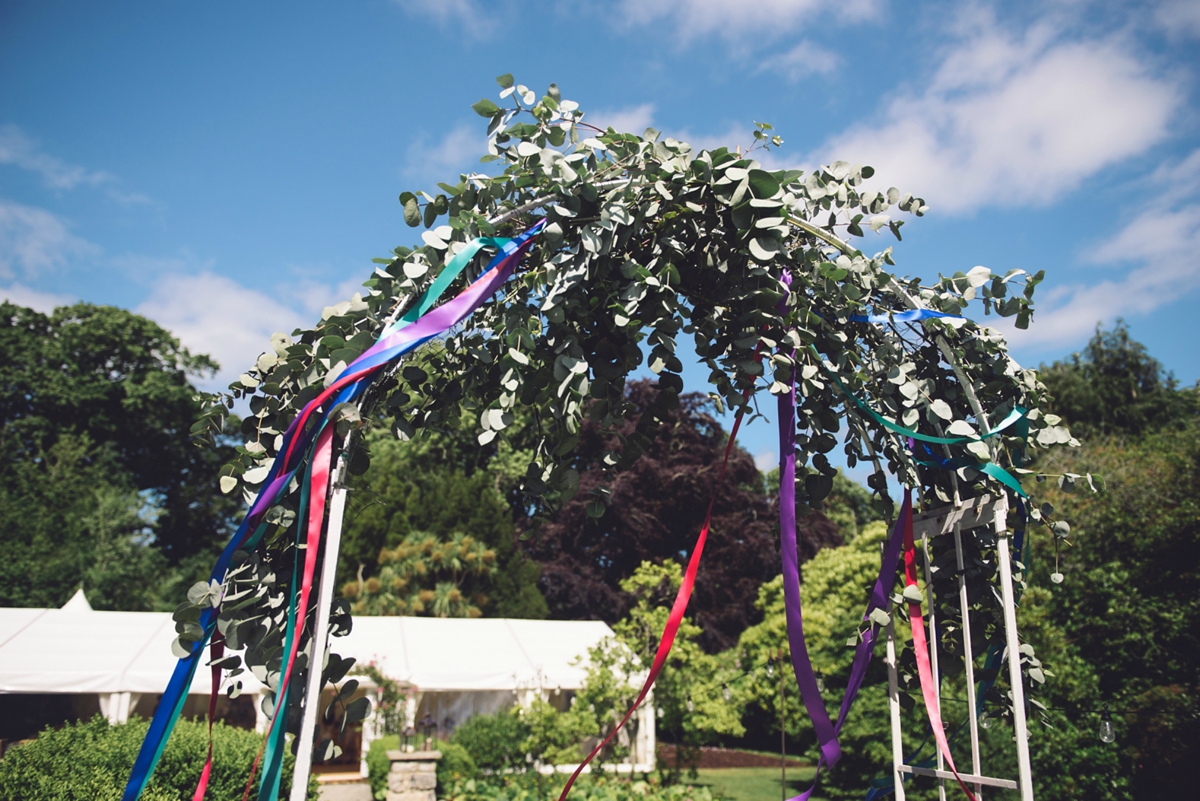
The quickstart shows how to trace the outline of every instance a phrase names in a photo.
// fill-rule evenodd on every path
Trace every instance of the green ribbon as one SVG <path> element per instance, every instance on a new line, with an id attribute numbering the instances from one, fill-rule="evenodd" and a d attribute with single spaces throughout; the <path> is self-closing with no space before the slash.
<path id="1" fill-rule="evenodd" d="M 1028 411 L 1016 405 L 1000 423 L 982 436 L 942 437 L 927 435 L 900 425 L 884 417 L 852 393 L 826 364 L 814 347 L 810 345 L 810 350 L 823 370 L 849 400 L 859 409 L 880 425 L 902 436 L 933 444 L 946 445 L 956 445 L 990 438 L 1015 425 L 1017 436 L 1027 437 L 1029 428 Z M 992 462 L 984 463 L 966 460 L 952 466 L 967 466 L 991 477 L 1024 498 L 1029 497 L 1014 476 L 1002 467 Z M 925 466 L 944 467 L 942 463 L 916 460 L 919 465 Z"/>
<path id="2" fill-rule="evenodd" d="M 258 798 L 262 801 L 275 801 L 278 795 L 281 778 L 283 753 L 286 747 L 288 697 L 292 694 L 290 682 L 286 692 L 281 692 L 282 688 L 277 688 L 275 703 L 274 726 L 269 729 L 262 770 Z M 296 523 L 296 556 L 294 560 L 292 581 L 289 590 L 289 606 L 285 639 L 282 654 L 289 654 L 300 624 L 296 621 L 298 609 L 298 596 L 301 532 L 305 530 L 309 503 L 312 463 L 310 457 L 301 484 L 301 494 Z M 283 673 L 281 664 L 280 678 L 282 682 Z M 310 659 L 310 670 L 314 661 Z"/>
<path id="3" fill-rule="evenodd" d="M 938 437 L 921 433 L 898 424 L 880 415 L 865 402 L 854 395 L 826 365 L 814 348 L 809 347 L 817 358 L 818 363 L 848 399 L 876 422 L 888 429 L 903 436 L 934 444 L 952 445 L 981 440 L 996 436 L 1009 427 L 1026 419 L 1027 410 L 1020 407 L 1014 407 L 1002 422 L 981 436 Z"/>

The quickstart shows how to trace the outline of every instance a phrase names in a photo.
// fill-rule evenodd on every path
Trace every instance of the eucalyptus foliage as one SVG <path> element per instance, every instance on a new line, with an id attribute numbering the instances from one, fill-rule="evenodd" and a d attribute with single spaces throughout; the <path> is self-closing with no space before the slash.
<path id="1" fill-rule="evenodd" d="M 751 410 L 796 383 L 798 495 L 813 503 L 830 493 L 836 472 L 827 455 L 841 445 L 851 466 L 866 460 L 876 467 L 868 483 L 885 506 L 887 472 L 935 503 L 1002 488 L 969 466 L 951 472 L 919 468 L 905 442 L 847 401 L 848 391 L 888 419 L 933 435 L 970 437 L 946 455 L 1019 468 L 1034 449 L 1075 442 L 1057 418 L 1039 411 L 1043 390 L 1036 375 L 1011 359 L 1000 333 L 962 319 L 929 319 L 919 324 L 850 322 L 851 314 L 892 312 L 922 306 L 958 315 L 973 301 L 1024 328 L 1032 320 L 1034 288 L 1043 277 L 1014 270 L 1000 276 L 981 266 L 928 282 L 897 270 L 892 248 L 867 249 L 884 232 L 899 240 L 906 215 L 922 216 L 926 202 L 896 188 L 871 189 L 872 168 L 839 161 L 811 172 L 766 169 L 754 156 L 783 142 L 766 123 L 757 123 L 751 148 L 700 150 L 648 128 L 642 136 L 597 128 L 553 85 L 540 97 L 507 74 L 499 79 L 503 106 L 484 99 L 472 108 L 487 120 L 489 172 L 474 172 L 430 191 L 401 193 L 405 221 L 421 231 L 419 247 L 396 247 L 352 299 L 326 308 L 315 327 L 272 336 L 270 346 L 224 395 L 214 396 L 192 433 L 203 438 L 219 433 L 236 399 L 249 405 L 236 457 L 221 470 L 221 489 L 251 501 L 260 489 L 287 426 L 303 406 L 333 381 L 433 279 L 447 260 L 476 237 L 515 234 L 544 219 L 545 229 L 519 271 L 501 293 L 414 363 L 388 373 L 360 404 L 335 410 L 338 446 L 351 473 L 362 473 L 370 462 L 359 433 L 380 412 L 400 439 L 456 424 L 464 413 L 476 422 L 481 445 L 503 437 L 519 408 L 531 421 L 536 443 L 519 489 L 539 520 L 579 492 L 574 453 L 585 414 L 616 434 L 602 462 L 615 472 L 628 468 L 645 452 L 653 426 L 679 402 L 684 337 L 709 372 L 713 400 L 723 407 Z M 277 682 L 299 493 L 295 486 L 266 516 L 273 527 L 254 554 L 243 554 L 225 586 L 197 587 L 191 604 L 215 603 L 223 596 L 220 630 L 271 687 Z M 644 363 L 658 378 L 659 395 L 631 433 L 618 431 L 629 406 L 624 390 L 628 375 Z M 1028 410 L 1029 435 L 978 439 L 988 425 L 1018 406 Z M 187 624 L 194 605 L 179 610 L 184 645 L 197 635 Z M 590 515 L 604 515 L 606 491 L 594 489 Z M 484 251 L 464 273 L 472 281 L 489 258 Z M 990 569 L 970 573 L 973 582 L 990 581 Z M 976 590 L 973 596 L 988 604 L 993 594 Z"/>

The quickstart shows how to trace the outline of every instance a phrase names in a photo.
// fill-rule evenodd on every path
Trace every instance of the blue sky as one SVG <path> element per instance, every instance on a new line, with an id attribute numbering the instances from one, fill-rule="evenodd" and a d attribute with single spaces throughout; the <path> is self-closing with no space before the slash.
<path id="1" fill-rule="evenodd" d="M 1139 339 L 1188 385 L 1200 378 L 1200 357 L 1190 334 L 1200 287 L 1200 1 L 1149 2 L 903 3 L 892 0 L 629 0 L 515 3 L 504 0 L 368 0 L 340 3 L 164 3 L 0 2 L 0 296 L 44 310 L 79 299 L 131 308 L 162 322 L 194 350 L 214 354 L 227 381 L 265 349 L 270 333 L 315 320 L 324 306 L 349 296 L 371 271 L 370 259 L 417 238 L 403 222 L 397 195 L 471 171 L 483 149 L 484 123 L 468 106 L 498 90 L 493 77 L 507 71 L 539 91 L 553 80 L 597 122 L 640 132 L 647 124 L 699 146 L 748 144 L 754 119 L 772 122 L 786 141 L 771 166 L 809 166 L 838 159 L 874 165 L 881 182 L 927 198 L 931 214 L 907 224 L 896 252 L 901 271 L 928 277 L 978 265 L 1048 271 L 1031 331 L 1010 333 L 1016 358 L 1033 366 L 1083 346 L 1096 324 L 1124 316 Z M 775 458 L 772 426 L 759 422 L 744 442 L 765 466 Z"/>

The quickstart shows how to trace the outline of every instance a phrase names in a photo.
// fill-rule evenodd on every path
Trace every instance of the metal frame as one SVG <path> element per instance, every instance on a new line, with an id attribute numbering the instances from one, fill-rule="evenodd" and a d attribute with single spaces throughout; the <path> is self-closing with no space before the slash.
<path id="1" fill-rule="evenodd" d="M 963 631 L 965 674 L 970 690 L 967 694 L 971 751 L 971 771 L 959 773 L 965 783 L 974 785 L 975 796 L 982 801 L 983 786 L 1020 790 L 1022 801 L 1034 801 L 1024 696 L 1021 673 L 1008 533 L 1006 522 L 1008 507 L 1007 496 L 983 496 L 950 506 L 942 507 L 914 515 L 913 526 L 914 539 L 920 539 L 925 555 L 925 580 L 930 631 L 935 630 L 936 620 L 932 592 L 930 542 L 934 537 L 953 535 L 957 559 L 959 600 Z M 996 556 L 999 566 L 1006 650 L 1013 707 L 1013 714 L 1019 776 L 1017 782 L 983 775 L 980 755 L 978 722 L 974 691 L 975 680 L 962 545 L 962 530 L 991 525 L 996 535 Z M 897 801 L 905 801 L 904 774 L 932 776 L 938 779 L 939 799 L 946 800 L 945 779 L 954 779 L 954 774 L 946 770 L 940 748 L 937 757 L 937 770 L 904 765 L 894 622 L 889 621 L 886 631 L 886 663 L 888 670 L 888 695 L 891 724 L 894 784 Z M 931 661 L 939 711 L 941 703 L 937 647 L 931 647 Z"/>

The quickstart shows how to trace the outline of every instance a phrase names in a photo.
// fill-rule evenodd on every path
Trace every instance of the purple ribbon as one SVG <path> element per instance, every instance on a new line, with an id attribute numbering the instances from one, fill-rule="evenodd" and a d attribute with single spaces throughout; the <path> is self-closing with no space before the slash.
<path id="1" fill-rule="evenodd" d="M 819 742 L 823 760 L 832 765 L 840 758 L 841 752 L 836 733 L 820 694 L 804 637 L 799 584 L 799 566 L 796 537 L 795 468 L 795 373 L 793 368 L 788 377 L 788 392 L 778 395 L 780 447 L 780 529 L 783 585 L 788 639 L 793 670 L 805 707 L 812 721 Z M 786 271 L 783 275 L 784 297 L 779 303 L 782 312 L 790 289 L 791 273 Z"/>
<path id="2" fill-rule="evenodd" d="M 815 788 L 821 768 L 825 765 L 833 766 L 840 758 L 841 749 L 837 739 L 866 675 L 880 628 L 873 623 L 856 646 L 847 687 L 836 724 L 831 722 L 820 694 L 804 636 L 799 584 L 799 567 L 796 538 L 795 465 L 795 372 L 793 368 L 788 379 L 788 392 L 777 396 L 780 443 L 780 529 L 786 623 L 793 670 L 806 710 L 812 722 L 821 751 L 813 786 L 790 801 L 808 801 Z M 903 537 L 902 522 L 911 504 L 910 495 L 906 493 L 903 507 L 883 553 L 879 574 L 862 620 L 868 623 L 874 609 L 889 609 L 888 590 L 894 582 Z M 791 273 L 785 271 L 782 277 L 784 296 L 779 308 L 783 313 L 791 282 Z"/>

